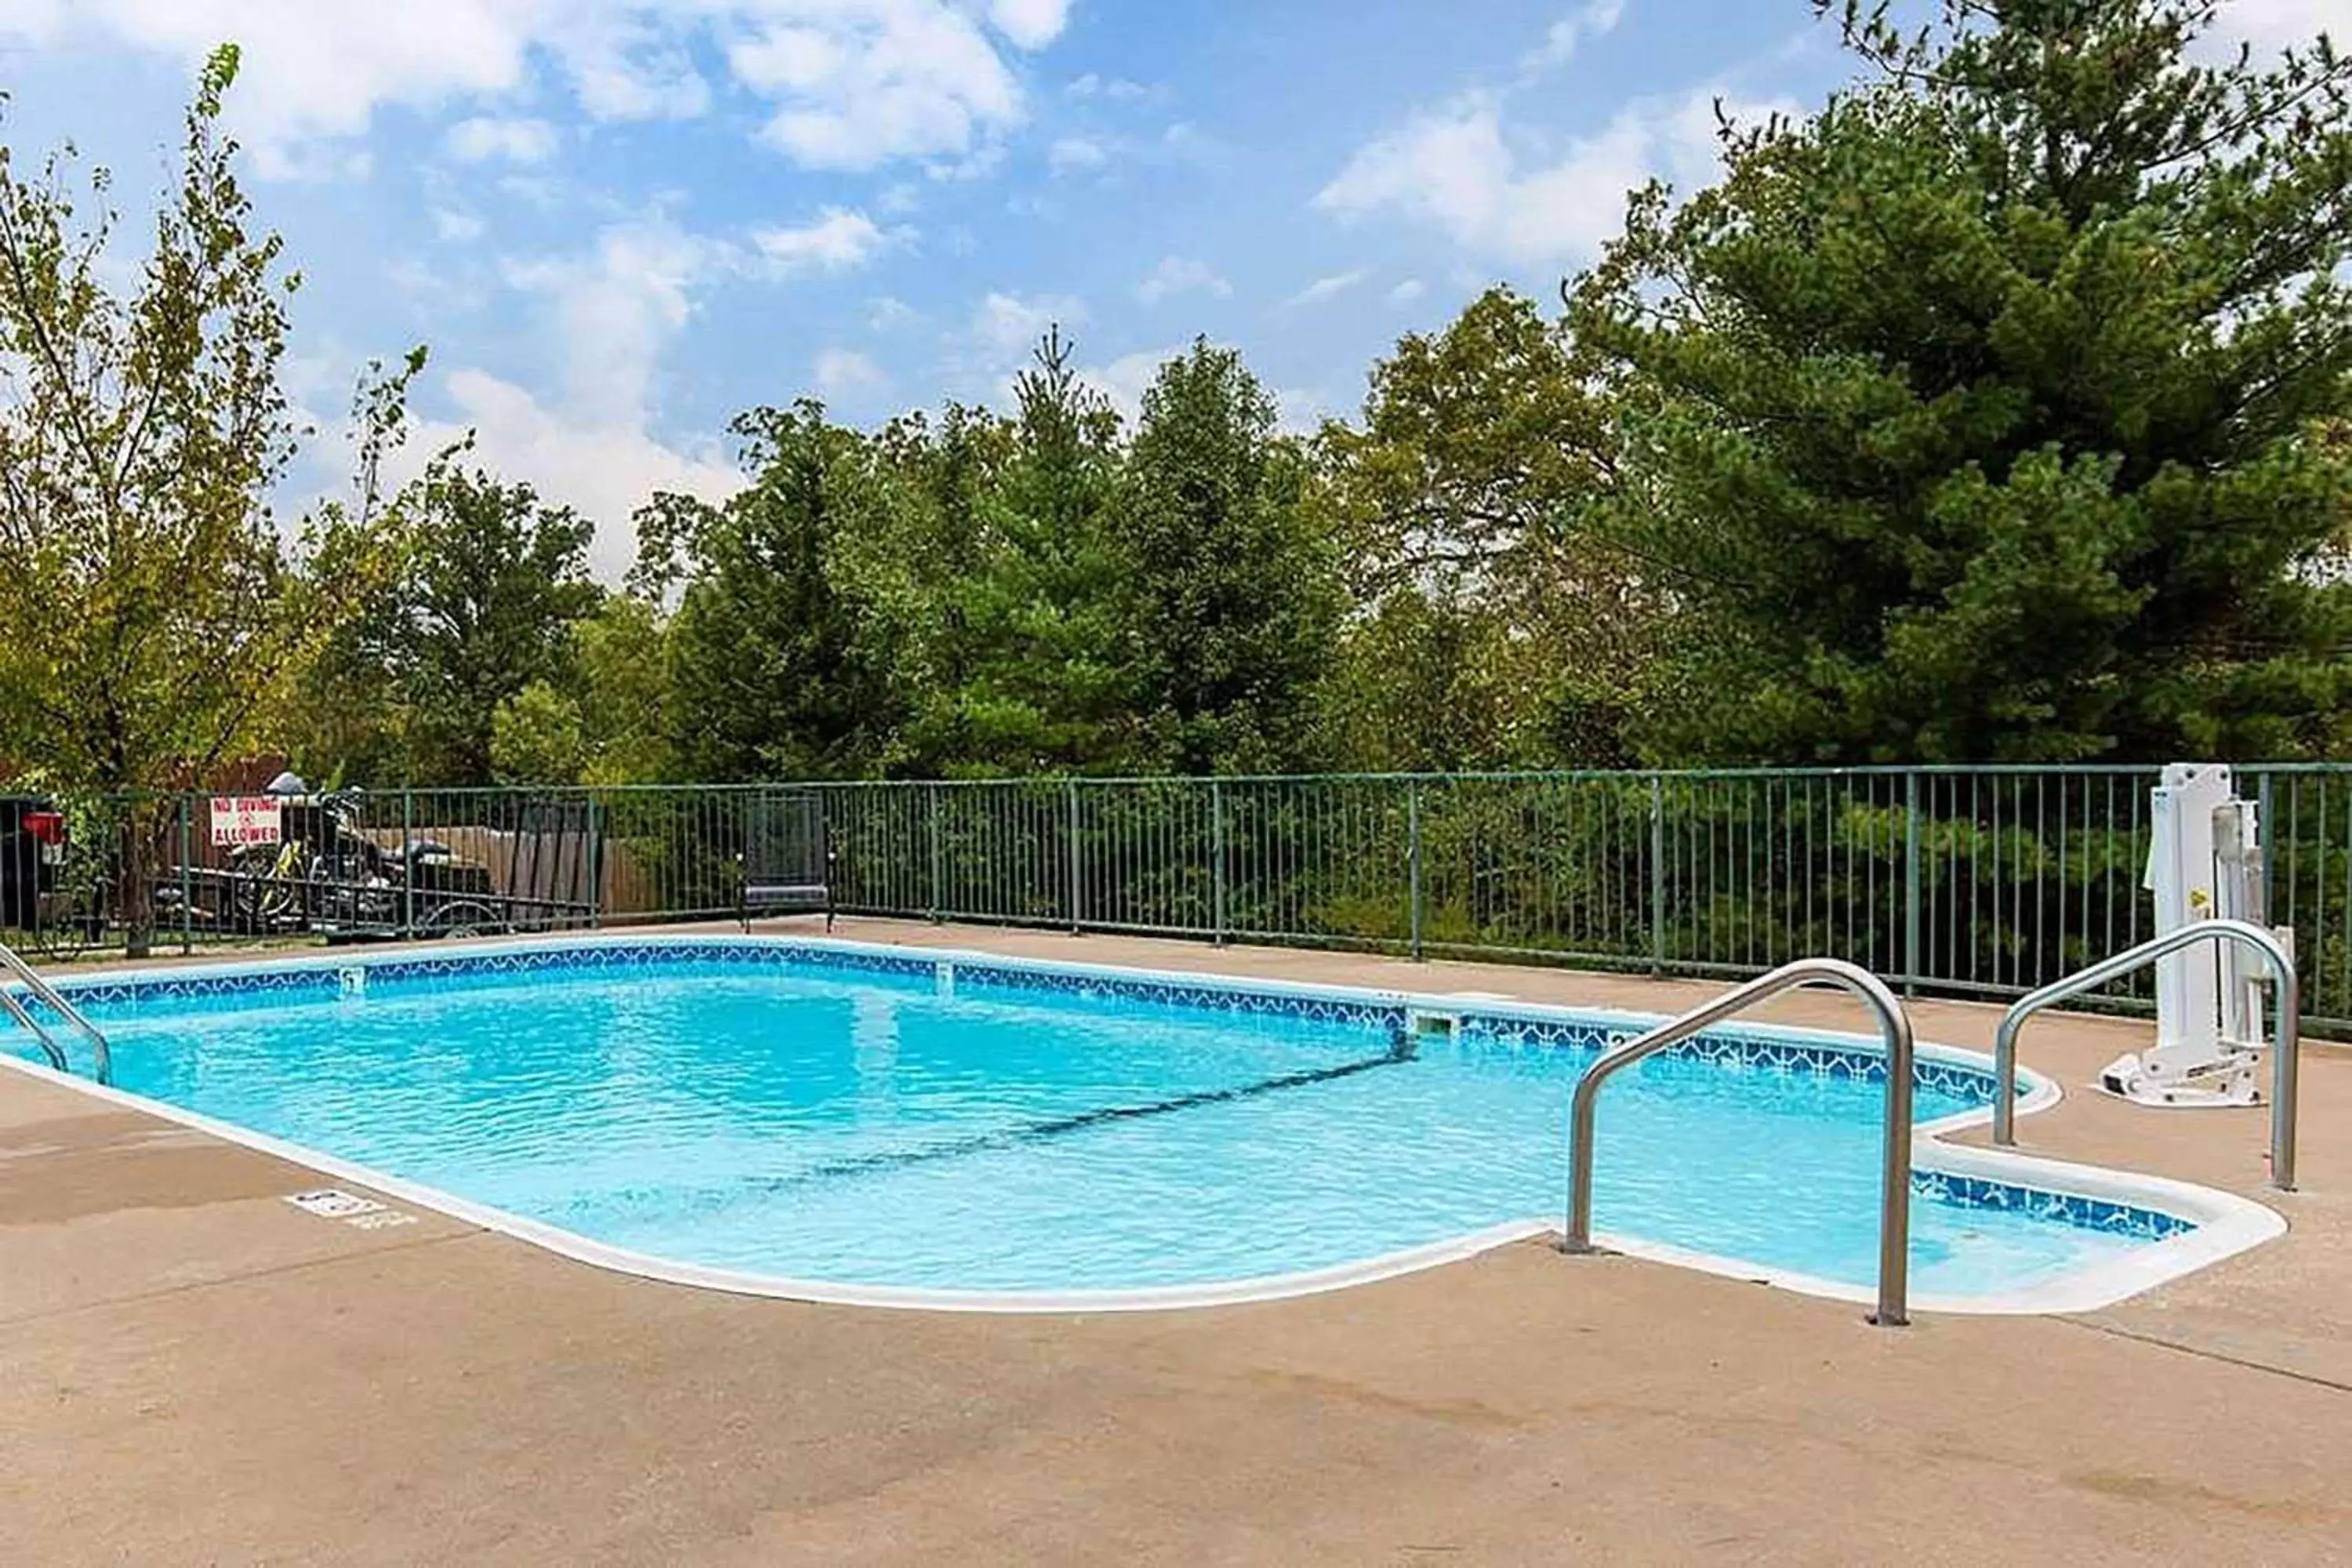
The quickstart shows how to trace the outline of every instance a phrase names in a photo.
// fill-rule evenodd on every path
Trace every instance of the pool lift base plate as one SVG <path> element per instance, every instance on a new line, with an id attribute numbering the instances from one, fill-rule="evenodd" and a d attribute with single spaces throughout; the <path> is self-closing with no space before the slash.
<path id="1" fill-rule="evenodd" d="M 2237 1109 L 2263 1104 L 2259 1068 L 2263 1053 L 2242 1046 L 2229 1046 L 2216 1056 L 2187 1063 L 2163 1061 L 2166 1052 L 2126 1053 L 2101 1069 L 2097 1086 L 2106 1093 L 2143 1106 L 2176 1109 Z"/>

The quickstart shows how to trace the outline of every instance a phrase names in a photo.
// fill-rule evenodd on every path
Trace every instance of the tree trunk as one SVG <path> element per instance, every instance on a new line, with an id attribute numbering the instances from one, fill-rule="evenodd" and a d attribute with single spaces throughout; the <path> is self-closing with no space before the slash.
<path id="1" fill-rule="evenodd" d="M 154 892 L 155 843 L 159 830 L 157 804 L 143 799 L 129 805 L 121 829 L 122 855 L 118 874 L 117 902 L 125 929 L 126 956 L 135 959 L 149 957 L 152 950 L 155 926 Z"/>

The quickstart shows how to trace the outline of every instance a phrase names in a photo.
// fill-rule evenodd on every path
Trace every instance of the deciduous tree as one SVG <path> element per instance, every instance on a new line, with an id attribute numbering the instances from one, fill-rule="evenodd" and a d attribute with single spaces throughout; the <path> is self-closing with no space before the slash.
<path id="1" fill-rule="evenodd" d="M 0 148 L 0 750 L 58 786 L 87 791 L 150 790 L 192 783 L 247 743 L 289 666 L 351 612 L 384 566 L 386 514 L 376 479 L 378 460 L 401 426 L 403 393 L 423 353 L 363 385 L 358 409 L 360 459 L 356 501 L 324 510 L 289 540 L 270 504 L 304 432 L 279 380 L 295 278 L 283 269 L 279 238 L 258 231 L 234 171 L 236 146 L 216 127 L 238 55 L 224 47 L 209 58 L 188 111 L 177 174 L 156 216 L 152 246 L 124 277 L 104 172 L 78 180 L 70 153 L 27 172 Z M 134 809 L 125 883 L 134 949 L 147 940 L 151 824 Z"/>
<path id="2" fill-rule="evenodd" d="M 1623 735 L 1655 625 L 1656 603 L 1637 566 L 1597 524 L 1601 504 L 1616 489 L 1616 413 L 1570 339 L 1524 295 L 1498 287 L 1481 295 L 1439 333 L 1406 335 L 1373 370 L 1360 425 L 1329 422 L 1317 439 L 1317 503 L 1330 512 L 1342 542 L 1355 605 L 1340 668 L 1325 697 L 1343 755 L 1370 765 L 1440 768 L 1603 764 L 1623 759 Z"/>

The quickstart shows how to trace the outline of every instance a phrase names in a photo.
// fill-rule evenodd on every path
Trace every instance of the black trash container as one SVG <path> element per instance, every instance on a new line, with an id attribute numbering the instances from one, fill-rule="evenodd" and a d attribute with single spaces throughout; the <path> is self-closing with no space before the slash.
<path id="1" fill-rule="evenodd" d="M 41 897 L 52 885 L 66 847 L 65 821 L 47 796 L 0 795 L 0 928 L 28 930 L 34 926 Z"/>

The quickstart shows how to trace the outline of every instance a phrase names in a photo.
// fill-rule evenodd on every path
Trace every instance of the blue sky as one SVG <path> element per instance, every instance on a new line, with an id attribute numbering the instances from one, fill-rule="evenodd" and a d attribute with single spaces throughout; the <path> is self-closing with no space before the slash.
<path id="1" fill-rule="evenodd" d="M 1256 5 L 1150 0 L 0 0 L 0 72 L 18 156 L 67 137 L 115 170 L 133 212 L 163 173 L 193 68 L 214 41 L 237 40 L 247 62 L 232 108 L 257 205 L 303 273 L 293 390 L 331 426 L 362 361 L 429 343 L 417 449 L 471 428 L 484 460 L 596 518 L 601 574 L 626 564 L 629 510 L 655 486 L 722 494 L 733 478 L 722 427 L 736 409 L 814 394 L 860 423 L 949 397 L 996 403 L 1045 321 L 1062 321 L 1091 377 L 1129 407 L 1160 358 L 1198 332 L 1239 346 L 1297 426 L 1357 407 L 1369 364 L 1403 331 L 1441 326 L 1471 295 L 1500 279 L 1545 296 L 1616 227 L 1626 187 L 1655 173 L 1689 185 L 1709 176 L 1715 99 L 1754 111 L 1816 103 L 1848 68 L 1805 0 L 1293 0 Z M 2352 0 L 2233 0 L 2232 28 L 2264 42 L 2326 26 L 2352 36 Z M 323 486 L 343 457 L 327 438 L 308 470 Z"/>

